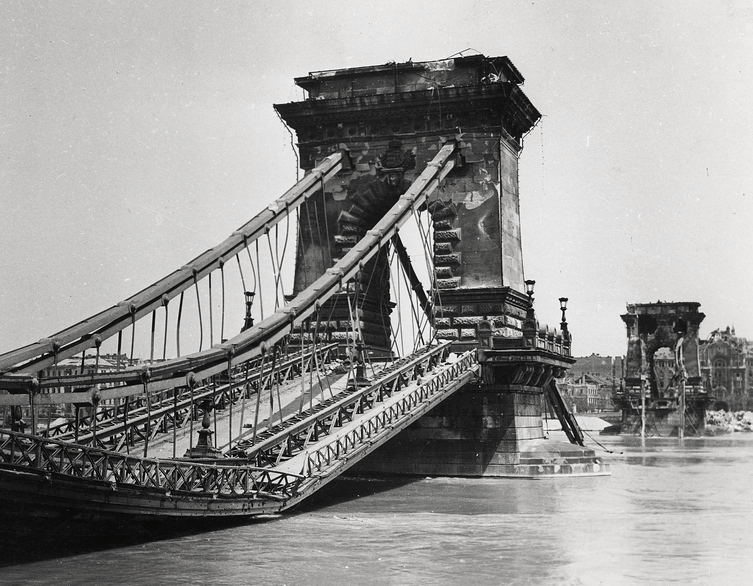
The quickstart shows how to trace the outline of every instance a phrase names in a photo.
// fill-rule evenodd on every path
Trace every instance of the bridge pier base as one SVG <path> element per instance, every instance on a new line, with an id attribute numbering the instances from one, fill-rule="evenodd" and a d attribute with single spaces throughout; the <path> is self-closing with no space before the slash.
<path id="1" fill-rule="evenodd" d="M 470 477 L 497 477 L 540 478 L 570 475 L 589 476 L 609 474 L 608 468 L 592 450 L 567 442 L 564 437 L 561 441 L 545 437 L 541 414 L 546 410 L 544 389 L 561 366 L 561 357 L 537 350 L 524 350 L 515 352 L 499 351 L 480 352 L 482 367 L 481 380 L 468 384 L 352 469 L 353 474 Z"/>

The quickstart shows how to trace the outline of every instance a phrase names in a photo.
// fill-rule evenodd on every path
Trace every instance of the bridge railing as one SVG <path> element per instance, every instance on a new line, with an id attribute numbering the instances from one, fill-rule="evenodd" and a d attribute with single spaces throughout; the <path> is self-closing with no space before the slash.
<path id="1" fill-rule="evenodd" d="M 569 357 L 571 354 L 571 344 L 569 332 L 560 332 L 555 329 L 551 331 L 548 325 L 539 328 L 534 335 L 530 337 L 531 345 L 536 348 L 544 349 L 550 352 L 560 355 Z"/>
<path id="2" fill-rule="evenodd" d="M 171 492 L 176 491 L 196 493 L 231 495 L 264 499 L 283 500 L 296 496 L 303 476 L 250 466 L 246 464 L 236 466 L 186 461 L 149 459 L 125 455 L 115 452 L 31 436 L 0 429 L 0 467 L 49 474 L 56 474 L 88 480 Z"/>
<path id="3" fill-rule="evenodd" d="M 436 372 L 427 375 L 426 379 L 417 381 L 416 387 L 410 390 L 404 390 L 398 400 L 374 409 L 373 414 L 361 418 L 356 426 L 338 434 L 329 442 L 307 453 L 302 473 L 308 476 L 343 464 L 343 460 L 353 456 L 357 452 L 371 446 L 370 441 L 374 441 L 387 431 L 391 431 L 400 424 L 406 425 L 415 419 L 433 406 L 430 399 L 444 393 L 449 389 L 458 387 L 465 383 L 463 375 L 472 372 L 478 365 L 475 349 L 462 354 L 456 362 Z"/>
<path id="4" fill-rule="evenodd" d="M 273 465 L 298 453 L 310 443 L 326 436 L 355 418 L 359 414 L 381 402 L 426 373 L 447 358 L 450 346 L 449 342 L 444 342 L 435 346 L 422 349 L 413 356 L 405 358 L 386 373 L 359 389 L 342 393 L 346 395 L 333 404 L 317 410 L 307 418 L 284 428 L 273 428 L 269 430 L 270 438 L 263 438 L 256 443 L 240 442 L 235 449 L 241 450 L 244 456 L 258 465 Z"/>

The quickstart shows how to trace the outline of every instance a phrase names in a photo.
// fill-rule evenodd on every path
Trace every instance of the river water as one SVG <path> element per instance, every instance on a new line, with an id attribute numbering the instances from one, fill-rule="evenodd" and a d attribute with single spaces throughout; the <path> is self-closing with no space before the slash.
<path id="1" fill-rule="evenodd" d="M 753 434 L 737 434 L 724 437 L 679 440 L 597 437 L 613 454 L 603 454 L 613 470 L 610 477 L 535 480 L 426 478 L 408 481 L 355 479 L 336 480 L 313 501 L 293 513 L 274 519 L 196 534 L 125 544 L 109 544 L 84 552 L 61 553 L 48 546 L 44 554 L 36 552 L 35 561 L 5 559 L 0 571 L 1 584 L 121 584 L 154 586 L 165 584 L 243 585 L 247 584 L 330 585 L 525 584 L 544 585 L 717 584 L 722 585 L 753 584 Z"/>

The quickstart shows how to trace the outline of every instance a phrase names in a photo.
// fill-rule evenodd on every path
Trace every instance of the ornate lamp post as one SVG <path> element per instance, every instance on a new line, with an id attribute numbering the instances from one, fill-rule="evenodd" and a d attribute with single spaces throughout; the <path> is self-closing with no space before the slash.
<path id="1" fill-rule="evenodd" d="M 561 322 L 563 329 L 566 329 L 566 314 L 568 298 L 564 297 L 560 297 L 559 300 L 560 304 L 560 308 L 562 312 L 562 317 Z"/>
<path id="2" fill-rule="evenodd" d="M 241 332 L 245 331 L 254 325 L 254 321 L 252 315 L 252 305 L 255 294 L 256 293 L 247 291 L 244 293 L 245 297 L 245 302 L 246 310 L 243 328 L 242 328 Z"/>
<path id="3" fill-rule="evenodd" d="M 525 280 L 526 292 L 529 299 L 529 304 L 526 313 L 526 318 L 523 325 L 523 335 L 527 345 L 531 347 L 536 347 L 537 326 L 533 306 L 533 297 L 535 282 L 534 280 Z"/>
<path id="4" fill-rule="evenodd" d="M 570 347 L 571 340 L 569 332 L 568 324 L 566 320 L 566 314 L 568 298 L 562 296 L 559 300 L 560 304 L 560 308 L 562 312 L 561 324 L 561 328 L 563 340 L 563 345 L 566 349 Z M 569 356 L 569 349 L 568 354 Z"/>
<path id="5" fill-rule="evenodd" d="M 202 429 L 198 431 L 199 438 L 197 444 L 186 451 L 183 458 L 204 459 L 217 459 L 222 457 L 222 452 L 213 446 L 212 437 L 213 433 L 210 429 L 210 419 L 209 412 L 216 408 L 211 401 L 207 399 L 196 405 L 203 410 L 203 415 L 201 421 Z"/>
<path id="6" fill-rule="evenodd" d="M 561 325 L 561 329 L 564 334 L 568 332 L 568 325 L 566 319 L 566 314 L 568 298 L 564 297 L 559 298 L 561 313 L 562 311 Z"/>
<path id="7" fill-rule="evenodd" d="M 526 292 L 529 298 L 529 306 L 532 307 L 533 305 L 533 298 L 534 288 L 536 281 L 534 280 L 526 280 L 525 283 L 526 288 Z"/>

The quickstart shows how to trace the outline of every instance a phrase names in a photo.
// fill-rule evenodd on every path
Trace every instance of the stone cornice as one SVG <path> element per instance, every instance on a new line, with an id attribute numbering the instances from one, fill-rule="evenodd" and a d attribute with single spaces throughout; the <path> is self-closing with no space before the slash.
<path id="1" fill-rule="evenodd" d="M 499 365 L 508 364 L 538 363 L 553 367 L 568 368 L 577 361 L 575 358 L 558 354 L 541 348 L 519 347 L 521 348 L 499 349 L 490 350 L 488 349 L 479 349 L 478 359 L 481 364 Z"/>
<path id="2" fill-rule="evenodd" d="M 378 134 L 409 132 L 441 131 L 446 129 L 483 127 L 487 129 L 496 127 L 504 130 L 518 140 L 538 121 L 540 114 L 517 85 L 510 83 L 495 83 L 460 87 L 438 88 L 430 90 L 305 101 L 274 105 L 283 119 L 297 132 L 299 143 L 304 144 L 317 140 L 326 140 L 333 137 L 317 136 L 324 126 L 335 125 L 358 125 L 360 136 L 368 137 Z M 405 129 L 406 118 L 416 120 L 407 122 L 410 127 Z M 373 126 L 375 121 L 383 122 L 378 126 Z"/>
<path id="3" fill-rule="evenodd" d="M 393 87 L 397 86 L 397 78 L 400 74 L 416 72 L 422 74 L 426 72 L 427 66 L 437 62 L 415 62 L 411 61 L 400 63 L 391 62 L 377 65 L 320 71 L 311 73 L 307 76 L 295 78 L 296 84 L 310 93 L 317 94 L 321 89 L 321 85 L 337 79 L 347 79 L 352 80 L 359 77 L 379 75 L 386 79 L 393 77 Z M 453 69 L 475 70 L 473 75 L 478 79 L 492 73 L 503 76 L 504 80 L 519 84 L 524 83 L 524 77 L 508 57 L 488 57 L 480 55 L 462 56 L 453 59 Z"/>
<path id="4" fill-rule="evenodd" d="M 461 303 L 465 304 L 478 303 L 488 303 L 493 302 L 499 304 L 506 303 L 523 310 L 528 308 L 529 301 L 527 295 L 508 287 L 502 287 L 498 288 L 463 289 L 443 291 L 441 294 L 442 303 L 445 305 Z"/>

